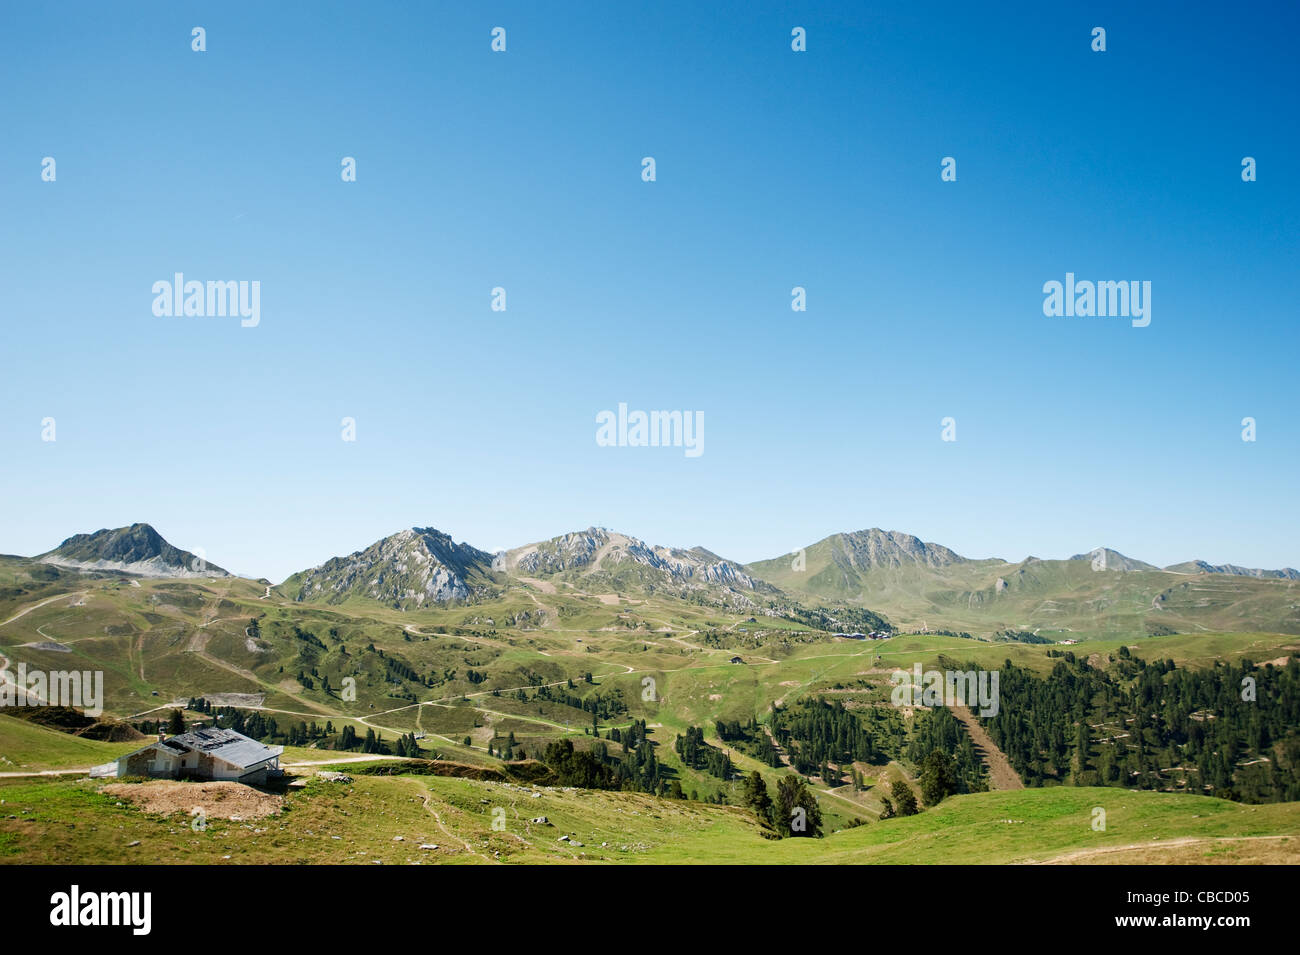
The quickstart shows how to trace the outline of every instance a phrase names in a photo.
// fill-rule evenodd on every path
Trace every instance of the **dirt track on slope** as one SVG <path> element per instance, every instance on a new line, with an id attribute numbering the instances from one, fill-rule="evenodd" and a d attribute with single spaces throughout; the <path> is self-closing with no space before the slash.
<path id="1" fill-rule="evenodd" d="M 978 754 L 982 757 L 989 771 L 989 785 L 991 790 L 1018 790 L 1026 787 L 1010 763 L 1007 757 L 993 741 L 987 732 L 967 706 L 963 705 L 953 705 L 948 708 L 964 725 L 974 744 Z"/>

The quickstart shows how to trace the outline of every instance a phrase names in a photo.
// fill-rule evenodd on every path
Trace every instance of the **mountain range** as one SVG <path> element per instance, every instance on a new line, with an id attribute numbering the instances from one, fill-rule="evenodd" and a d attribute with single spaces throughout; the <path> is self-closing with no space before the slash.
<path id="1" fill-rule="evenodd" d="M 337 556 L 288 577 L 277 589 L 297 602 L 338 604 L 354 599 L 370 600 L 403 610 L 457 603 L 477 603 L 500 596 L 523 583 L 587 592 L 631 592 L 666 595 L 741 609 L 792 595 L 836 602 L 870 602 L 888 608 L 899 591 L 914 596 L 909 605 L 922 617 L 930 605 L 938 611 L 963 602 L 968 609 L 1013 592 L 1041 595 L 1079 587 L 1078 579 L 1060 574 L 1070 566 L 1101 572 L 1158 574 L 1153 590 L 1174 589 L 1178 577 L 1211 576 L 1294 580 L 1300 578 L 1295 569 L 1266 570 L 1195 560 L 1160 568 L 1101 546 L 1057 562 L 1028 557 L 1016 565 L 1000 559 L 971 559 L 937 543 L 921 541 L 914 535 L 876 528 L 832 535 L 791 554 L 743 565 L 702 548 L 662 547 L 603 528 L 589 528 L 490 554 L 433 528 L 408 528 L 346 556 Z M 64 568 L 150 577 L 227 577 L 227 571 L 171 544 L 146 523 L 73 536 L 34 560 Z"/>
<path id="2" fill-rule="evenodd" d="M 966 569 L 1017 568 L 1017 573 L 999 576 L 992 585 L 995 593 L 1008 589 L 1034 565 L 1047 563 L 1031 556 L 1016 566 L 996 558 L 972 559 L 909 534 L 875 528 L 832 535 L 788 555 L 744 565 L 701 547 L 686 549 L 652 545 L 630 536 L 594 526 L 493 554 L 460 542 L 433 527 L 402 530 L 347 556 L 336 557 L 292 575 L 279 588 L 297 601 L 337 603 L 354 598 L 374 600 L 403 610 L 454 602 L 471 602 L 499 595 L 514 580 L 579 581 L 591 587 L 687 594 L 707 592 L 741 606 L 755 596 L 776 597 L 785 591 L 851 598 L 867 590 L 872 579 L 916 572 L 938 577 Z M 227 577 L 229 572 L 167 542 L 151 525 L 140 523 L 73 536 L 34 560 L 71 569 L 161 577 Z M 1265 570 L 1194 560 L 1160 568 L 1107 548 L 1099 548 L 1067 558 L 1097 571 L 1226 576 L 1299 580 L 1296 569 Z"/>

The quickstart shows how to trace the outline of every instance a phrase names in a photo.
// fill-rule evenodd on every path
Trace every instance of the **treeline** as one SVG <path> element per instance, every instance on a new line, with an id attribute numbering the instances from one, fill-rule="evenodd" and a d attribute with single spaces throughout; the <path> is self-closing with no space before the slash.
<path id="1" fill-rule="evenodd" d="M 722 750 L 705 742 L 703 728 L 689 726 L 684 736 L 680 734 L 676 735 L 675 749 L 684 764 L 690 768 L 704 771 L 722 780 L 730 780 L 734 774 L 730 756 Z"/>
<path id="2" fill-rule="evenodd" d="M 946 708 L 918 709 L 909 729 L 898 709 L 879 707 L 850 711 L 838 700 L 801 699 L 786 707 L 773 707 L 772 730 L 790 753 L 791 766 L 802 776 L 820 776 L 829 787 L 843 785 L 845 771 L 855 791 L 865 787 L 865 778 L 852 763 L 863 762 L 881 765 L 895 759 L 915 764 L 925 806 L 930 807 L 955 794 L 987 790 L 984 768 L 964 727 Z M 916 813 L 921 809 L 907 783 L 896 779 L 891 790 L 893 801 L 885 797 L 883 818 Z"/>
<path id="3" fill-rule="evenodd" d="M 563 687 L 542 685 L 535 690 L 534 698 L 575 708 L 590 714 L 597 719 L 608 721 L 616 719 L 627 714 L 628 710 L 620 688 L 615 688 L 613 692 L 603 694 L 599 692 L 586 697 L 570 692 Z M 525 693 L 523 701 L 528 700 Z"/>
<path id="4" fill-rule="evenodd" d="M 881 764 L 901 757 L 906 734 L 902 715 L 894 708 L 872 708 L 855 712 L 848 711 L 840 701 L 801 699 L 784 707 L 772 706 L 771 729 L 779 744 L 789 752 L 792 768 L 806 776 L 818 774 L 831 763 L 842 765 L 856 761 Z"/>
<path id="5" fill-rule="evenodd" d="M 560 785 L 594 789 L 635 791 L 684 798 L 679 781 L 671 778 L 671 771 L 660 765 L 647 734 L 646 721 L 640 719 L 624 730 L 611 729 L 609 742 L 619 743 L 620 750 L 612 751 L 606 741 L 597 740 L 588 750 L 576 749 L 568 738 L 548 743 L 539 759 L 556 773 Z"/>
<path id="6" fill-rule="evenodd" d="M 1292 656 L 1285 666 L 1258 665 L 1246 660 L 1199 669 L 1177 668 L 1172 660 L 1146 662 L 1123 647 L 1111 658 L 1112 670 L 1102 670 L 1064 652 L 1048 677 L 1041 678 L 1006 661 L 1000 673 L 1000 712 L 985 721 L 990 734 L 1028 785 L 1074 784 L 1198 792 L 1250 803 L 1300 800 L 1300 658 Z"/>
<path id="7" fill-rule="evenodd" d="M 307 722 L 299 721 L 283 726 L 273 716 L 257 711 L 246 711 L 226 706 L 214 706 L 202 697 L 188 700 L 187 709 L 212 716 L 214 726 L 232 730 L 264 744 L 315 748 L 330 751 L 343 751 L 422 758 L 426 755 L 414 733 L 403 734 L 393 741 L 386 740 L 368 727 L 364 736 L 360 736 L 352 725 L 346 724 L 338 732 L 330 719 L 323 726 L 315 721 Z M 143 721 L 133 724 L 138 731 L 151 735 L 160 732 L 176 735 L 185 730 L 182 710 L 172 710 L 167 721 Z"/>
<path id="8" fill-rule="evenodd" d="M 1039 645 L 1056 644 L 1055 640 L 1026 631 L 1008 629 L 994 633 L 993 642 L 1015 642 Z"/>
<path id="9" fill-rule="evenodd" d="M 719 739 L 732 745 L 745 754 L 774 768 L 782 765 L 779 751 L 755 718 L 751 718 L 745 725 L 738 721 L 729 722 L 724 720 L 716 721 L 716 731 Z"/>
<path id="10" fill-rule="evenodd" d="M 988 786 L 984 767 L 965 728 L 945 706 L 918 710 L 913 721 L 911 737 L 905 752 L 907 759 L 921 769 L 921 781 L 926 805 L 932 806 L 947 795 L 987 791 Z M 933 780 L 928 792 L 925 785 L 927 768 Z"/>

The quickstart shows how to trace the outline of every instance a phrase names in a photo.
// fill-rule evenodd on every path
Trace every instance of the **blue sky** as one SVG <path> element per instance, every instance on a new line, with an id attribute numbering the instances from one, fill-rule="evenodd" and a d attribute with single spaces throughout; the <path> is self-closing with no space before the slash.
<path id="1" fill-rule="evenodd" d="M 877 526 L 914 533 L 973 557 L 1063 557 L 1103 544 L 1160 565 L 1195 557 L 1258 566 L 1297 565 L 1297 162 L 1295 5 L 1000 5 L 995 16 L 955 4 L 92 4 L 6 9 L 0 39 L 0 197 L 5 373 L 0 388 L 0 552 L 37 554 L 74 533 L 140 521 L 226 568 L 275 580 L 408 526 L 434 526 L 490 550 L 600 523 L 665 545 L 703 545 L 739 561 L 776 556 L 835 532 Z M 703 411 L 706 450 L 597 447 L 595 415 L 618 406 Z M 1043 316 L 1043 282 L 1079 278 L 1152 282 L 1152 322 Z M 153 316 L 151 285 L 178 272 L 193 280 L 260 280 L 262 320 Z M 1257 158 L 1258 182 L 1241 182 L 1241 157 Z M 357 158 L 357 182 L 340 181 L 341 157 Z M 957 158 L 957 182 L 939 181 L 943 156 Z M 507 28 L 507 52 L 490 51 L 492 27 Z M 808 311 L 790 311 L 793 286 L 807 288 Z M 656 157 L 657 182 L 641 181 L 641 157 Z M 790 50 L 792 27 L 807 28 L 807 52 Z M 1107 52 L 1090 50 L 1092 27 L 1107 28 Z M 191 27 L 207 29 L 207 52 L 191 51 Z M 1258 441 L 1240 440 L 1244 416 L 1257 418 Z M 939 440 L 943 417 L 957 419 L 957 441 Z M 357 441 L 340 440 L 342 417 L 356 418 Z M 494 286 L 507 289 L 507 311 L 489 309 Z M 57 181 L 40 180 L 44 156 L 56 158 Z M 44 417 L 56 418 L 56 442 L 40 440 Z"/>

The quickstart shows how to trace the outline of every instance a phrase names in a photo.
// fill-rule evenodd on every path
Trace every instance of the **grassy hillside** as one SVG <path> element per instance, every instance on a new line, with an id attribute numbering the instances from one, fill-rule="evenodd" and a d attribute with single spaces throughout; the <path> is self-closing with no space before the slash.
<path id="1" fill-rule="evenodd" d="M 1275 632 L 1300 634 L 1300 587 L 1297 581 L 1214 574 L 1184 575 L 1162 571 L 1095 570 L 1087 560 L 1026 560 L 1015 564 L 992 560 L 963 562 L 937 568 L 920 565 L 873 568 L 865 572 L 847 566 L 829 538 L 806 550 L 804 570 L 789 556 L 748 565 L 747 570 L 805 601 L 843 600 L 885 613 L 896 628 L 964 631 L 981 636 L 1008 629 L 1042 633 L 1059 638 L 1089 639 L 1214 630 L 1264 629 Z"/>
<path id="2" fill-rule="evenodd" d="M 404 611 L 355 596 L 334 605 L 298 603 L 263 584 L 239 578 L 163 580 L 67 572 L 0 558 L 0 655 L 42 669 L 94 669 L 104 673 L 107 716 L 163 720 L 173 706 L 198 696 L 276 721 L 282 744 L 293 727 L 344 727 L 394 743 L 400 734 L 417 733 L 423 752 L 474 765 L 499 767 L 506 742 L 534 755 L 559 738 L 589 749 L 594 720 L 604 745 L 620 752 L 609 734 L 642 720 L 663 776 L 699 801 L 662 800 L 634 793 L 582 793 L 580 797 L 621 819 L 629 799 L 644 800 L 679 833 L 655 852 L 708 853 L 730 862 L 725 844 L 752 838 L 767 858 L 809 849 L 770 848 L 744 812 L 709 802 L 740 802 L 739 783 L 684 763 L 674 748 L 677 737 L 699 726 L 705 743 L 728 754 L 737 773 L 760 772 L 771 789 L 791 768 L 787 754 L 773 767 L 717 737 L 717 720 L 769 724 L 772 705 L 823 696 L 863 714 L 889 703 L 892 671 L 913 666 L 1002 668 L 1004 661 L 1046 677 L 1067 651 L 1104 669 L 1113 667 L 1121 647 L 1147 660 L 1172 659 L 1181 668 L 1248 659 L 1261 664 L 1300 651 L 1300 637 L 1286 632 L 1212 630 L 1204 622 L 1182 633 L 1151 636 L 1137 608 L 1130 627 L 1097 627 L 1096 600 L 1198 605 L 1204 619 L 1238 619 L 1227 609 L 1243 592 L 1217 596 L 1217 582 L 1178 577 L 1179 587 L 1145 591 L 1172 574 L 1096 573 L 1080 562 L 1040 562 L 993 598 L 1002 607 L 1066 608 L 1077 623 L 1092 612 L 1093 631 L 1040 627 L 1013 617 L 997 617 L 969 598 L 961 615 L 925 617 L 932 630 L 1001 625 L 1084 642 L 1071 647 L 904 633 L 885 641 L 839 640 L 791 608 L 729 608 L 629 587 L 603 577 L 521 581 L 491 600 Z M 820 845 L 853 845 L 864 854 L 894 852 L 870 832 L 920 832 L 950 810 L 948 801 L 916 820 L 879 820 L 888 788 L 895 780 L 915 788 L 919 766 L 895 751 L 885 760 L 839 765 L 846 778 L 835 784 L 810 776 L 828 831 L 868 822 Z M 78 768 L 108 761 L 134 745 L 96 743 L 0 716 L 0 754 L 7 772 Z M 959 606 L 950 594 L 958 577 L 974 582 L 1000 569 L 971 563 L 921 571 L 889 568 L 878 578 L 895 588 L 882 596 Z M 481 784 L 420 778 L 357 782 L 376 798 L 422 799 L 420 787 L 432 787 L 451 813 L 476 811 L 481 794 L 458 810 L 455 800 Z M 358 757 L 312 747 L 287 750 L 285 762 L 315 762 Z M 1237 578 L 1249 593 L 1275 601 L 1291 582 Z M 90 798 L 72 780 L 32 792 Z M 556 814 L 565 812 L 564 797 L 550 792 Z M 862 774 L 863 788 L 849 786 L 852 769 Z M 1026 597 L 1036 586 L 1055 597 Z M 903 724 L 911 734 L 916 722 L 909 710 Z M 1048 802 L 1075 790 L 1056 789 Z"/>
<path id="3" fill-rule="evenodd" d="M 917 817 L 891 819 L 815 838 L 765 839 L 747 811 L 624 793 L 583 792 L 424 776 L 356 777 L 349 785 L 312 779 L 304 790 L 288 794 L 279 815 L 233 823 L 210 814 L 206 831 L 191 828 L 188 807 L 170 816 L 149 814 L 81 779 L 0 780 L 7 818 L 0 817 L 0 864 L 191 862 L 200 864 L 341 863 L 462 863 L 977 864 L 1024 862 L 1186 862 L 1247 863 L 1300 861 L 1300 804 L 1247 807 L 1203 797 L 1093 789 L 1024 790 L 957 797 Z M 1106 831 L 1095 831 L 1092 824 L 1096 807 L 1106 808 Z"/>
<path id="4" fill-rule="evenodd" d="M 82 738 L 7 715 L 0 715 L 0 772 L 29 772 L 87 767 L 107 762 L 139 747 L 140 743 L 114 743 Z"/>

